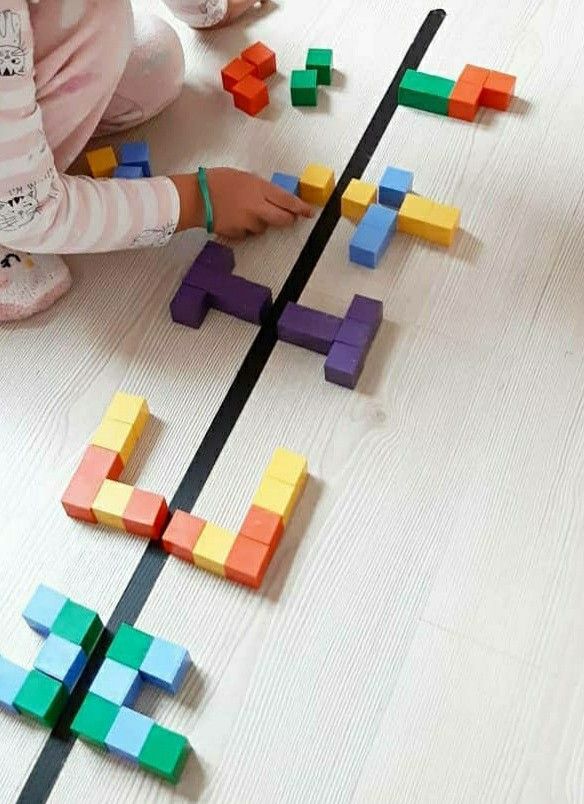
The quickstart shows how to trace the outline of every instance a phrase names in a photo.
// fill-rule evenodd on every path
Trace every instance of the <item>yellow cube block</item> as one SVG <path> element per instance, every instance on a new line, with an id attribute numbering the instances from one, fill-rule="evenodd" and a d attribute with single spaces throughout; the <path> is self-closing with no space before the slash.
<path id="1" fill-rule="evenodd" d="M 341 212 L 343 216 L 357 223 L 361 220 L 370 205 L 376 203 L 377 199 L 377 186 L 357 179 L 352 179 L 344 193 L 341 200 Z"/>
<path id="2" fill-rule="evenodd" d="M 306 476 L 308 469 L 307 459 L 302 455 L 293 452 L 285 448 L 279 447 L 274 452 L 264 475 L 294 486 Z"/>
<path id="3" fill-rule="evenodd" d="M 86 153 L 87 160 L 91 173 L 94 178 L 99 178 L 112 177 L 114 171 L 118 164 L 115 152 L 111 146 L 107 146 L 96 150 L 90 151 Z"/>
<path id="4" fill-rule="evenodd" d="M 299 186 L 300 192 L 300 196 L 305 202 L 321 206 L 325 206 L 334 191 L 335 185 L 335 180 L 334 173 L 331 169 L 321 165 L 315 164 L 309 164 L 301 176 Z"/>
<path id="5" fill-rule="evenodd" d="M 92 510 L 98 522 L 124 531 L 123 515 L 134 489 L 132 486 L 115 481 L 106 479 L 101 486 L 100 489 L 92 506 Z"/>
<path id="6" fill-rule="evenodd" d="M 114 451 L 119 453 L 125 466 L 136 444 L 136 438 L 135 438 L 132 425 L 124 422 L 120 422 L 112 419 L 103 419 L 97 430 L 94 434 L 90 442 L 93 445 Z"/>
<path id="7" fill-rule="evenodd" d="M 124 422 L 132 425 L 134 439 L 138 440 L 142 433 L 149 417 L 149 410 L 147 402 L 145 398 L 140 396 L 128 394 L 124 392 L 117 392 L 114 396 L 106 411 L 104 418 Z"/>
<path id="8" fill-rule="evenodd" d="M 195 565 L 221 576 L 225 577 L 225 563 L 238 534 L 208 522 L 204 527 L 193 549 L 193 557 Z"/>
<path id="9" fill-rule="evenodd" d="M 428 224 L 426 230 L 426 237 L 433 242 L 446 246 L 452 245 L 460 222 L 460 209 L 442 204 L 434 203 L 433 210 Z"/>
<path id="10" fill-rule="evenodd" d="M 434 206 L 434 202 L 430 199 L 412 194 L 406 194 L 405 200 L 399 210 L 397 227 L 398 231 L 425 238 L 428 224 L 430 223 Z"/>
<path id="11" fill-rule="evenodd" d="M 265 474 L 262 479 L 253 499 L 252 504 L 268 510 L 282 516 L 285 525 L 287 525 L 306 482 L 306 475 L 301 478 L 295 486 L 284 482 Z"/>

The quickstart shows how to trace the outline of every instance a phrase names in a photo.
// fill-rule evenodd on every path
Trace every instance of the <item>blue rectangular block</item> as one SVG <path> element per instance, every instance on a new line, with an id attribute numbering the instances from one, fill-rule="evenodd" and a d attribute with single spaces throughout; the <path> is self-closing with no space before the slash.
<path id="1" fill-rule="evenodd" d="M 34 663 L 35 669 L 61 682 L 71 691 L 77 682 L 87 663 L 87 657 L 80 646 L 51 632 L 41 648 Z"/>
<path id="2" fill-rule="evenodd" d="M 402 205 L 406 194 L 411 192 L 413 188 L 413 181 L 414 177 L 413 173 L 399 168 L 392 167 L 388 167 L 385 171 L 383 176 L 379 185 L 379 203 L 391 207 L 398 208 Z"/>
<path id="3" fill-rule="evenodd" d="M 22 614 L 24 618 L 31 628 L 45 637 L 49 634 L 57 618 L 68 598 L 56 591 L 43 585 L 39 586 Z"/>
<path id="4" fill-rule="evenodd" d="M 277 172 L 272 175 L 271 183 L 278 186 L 282 189 L 294 195 L 298 195 L 299 191 L 299 178 L 288 174 L 280 173 Z"/>
<path id="5" fill-rule="evenodd" d="M 139 755 L 154 724 L 152 719 L 126 707 L 122 707 L 118 713 L 105 739 L 105 744 L 112 753 L 137 764 Z"/>
<path id="6" fill-rule="evenodd" d="M 383 206 L 379 204 L 371 204 L 360 222 L 363 226 L 382 230 L 384 232 L 393 232 L 397 227 L 398 215 L 397 211 Z"/>
<path id="7" fill-rule="evenodd" d="M 132 706 L 138 696 L 143 682 L 138 671 L 111 659 L 105 658 L 90 688 L 90 692 L 120 706 Z"/>
<path id="8" fill-rule="evenodd" d="M 0 705 L 18 715 L 18 711 L 14 706 L 14 701 L 24 682 L 28 674 L 26 670 L 4 658 L 0 655 Z"/>
<path id="9" fill-rule="evenodd" d="M 176 694 L 182 685 L 187 672 L 192 662 L 188 650 L 178 645 L 155 637 L 140 667 L 140 674 L 149 682 L 162 688 L 171 694 Z"/>
<path id="10" fill-rule="evenodd" d="M 130 142 L 122 144 L 120 148 L 120 164 L 128 166 L 138 166 L 142 168 L 145 177 L 151 177 L 150 158 L 150 151 L 148 143 L 142 141 L 140 142 Z"/>
<path id="11" fill-rule="evenodd" d="M 137 179 L 144 178 L 143 168 L 138 165 L 120 165 L 114 169 L 113 178 L 132 179 Z"/>

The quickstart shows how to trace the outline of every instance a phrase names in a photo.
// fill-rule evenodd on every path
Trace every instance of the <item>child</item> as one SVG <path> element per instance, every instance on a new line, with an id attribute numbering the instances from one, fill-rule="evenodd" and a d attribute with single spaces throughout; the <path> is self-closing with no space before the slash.
<path id="1" fill-rule="evenodd" d="M 106 251 L 166 244 L 175 231 L 206 225 L 204 198 L 197 174 L 130 180 L 98 180 L 64 174 L 92 136 L 122 131 L 156 115 L 180 94 L 184 75 L 183 51 L 176 33 L 163 20 L 138 9 L 133 12 L 130 0 L 35 0 L 0 0 L 0 265 L 0 321 L 26 317 L 49 306 L 71 286 L 69 270 L 58 254 Z M 249 173 L 217 167 L 206 172 L 215 233 L 234 239 L 264 232 L 268 226 L 290 226 L 298 216 L 311 217 L 311 209 L 298 198 Z M 164 0 L 176 15 L 194 27 L 208 27 L 229 22 L 256 4 L 252 0 Z"/>

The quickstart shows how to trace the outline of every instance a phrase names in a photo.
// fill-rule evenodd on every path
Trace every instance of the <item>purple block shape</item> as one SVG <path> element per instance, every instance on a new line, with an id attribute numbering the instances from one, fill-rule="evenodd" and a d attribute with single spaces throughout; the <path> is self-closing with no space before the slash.
<path id="1" fill-rule="evenodd" d="M 362 370 L 367 350 L 344 344 L 335 342 L 331 348 L 326 360 L 324 368 L 326 380 L 335 384 L 351 389 L 355 388 Z"/>
<path id="2" fill-rule="evenodd" d="M 374 324 L 360 322 L 350 318 L 346 318 L 342 323 L 340 328 L 335 338 L 335 342 L 343 343 L 361 349 L 368 349 L 374 339 L 377 328 Z"/>
<path id="3" fill-rule="evenodd" d="M 193 265 L 208 265 L 225 271 L 230 274 L 234 269 L 235 265 L 235 259 L 233 249 L 213 241 L 208 241 L 205 245 L 194 261 Z"/>
<path id="4" fill-rule="evenodd" d="M 355 295 L 350 305 L 346 315 L 346 319 L 350 319 L 364 323 L 374 325 L 376 330 L 383 319 L 383 301 L 359 295 Z"/>
<path id="5" fill-rule="evenodd" d="M 279 339 L 325 355 L 329 352 L 338 331 L 342 323 L 342 319 L 292 302 L 288 302 L 278 322 L 278 335 Z"/>
<path id="6" fill-rule="evenodd" d="M 216 268 L 204 263 L 195 262 L 183 280 L 183 285 L 195 287 L 207 293 L 211 306 L 225 313 L 256 324 L 261 324 L 270 308 L 272 302 L 271 289 L 238 276 L 234 276 Z"/>
<path id="7" fill-rule="evenodd" d="M 172 300 L 170 305 L 170 309 L 173 321 L 194 328 L 199 328 L 204 320 L 209 308 L 209 299 L 208 294 L 198 288 L 192 287 L 188 285 L 182 284 Z"/>

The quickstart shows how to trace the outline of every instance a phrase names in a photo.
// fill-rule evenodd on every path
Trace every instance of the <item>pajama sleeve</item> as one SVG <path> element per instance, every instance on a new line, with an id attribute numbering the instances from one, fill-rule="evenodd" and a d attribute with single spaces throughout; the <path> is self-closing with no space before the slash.
<path id="1" fill-rule="evenodd" d="M 193 28 L 206 28 L 216 25 L 222 21 L 227 14 L 228 4 L 227 0 L 163 0 L 178 18 L 185 22 Z"/>
<path id="2" fill-rule="evenodd" d="M 34 253 L 88 253 L 165 244 L 175 231 L 180 213 L 180 200 L 174 183 L 166 177 L 137 180 L 94 179 L 59 174 L 43 128 L 42 114 L 37 102 L 34 76 L 33 37 L 27 0 L 0 0 L 0 243 L 8 247 Z"/>

